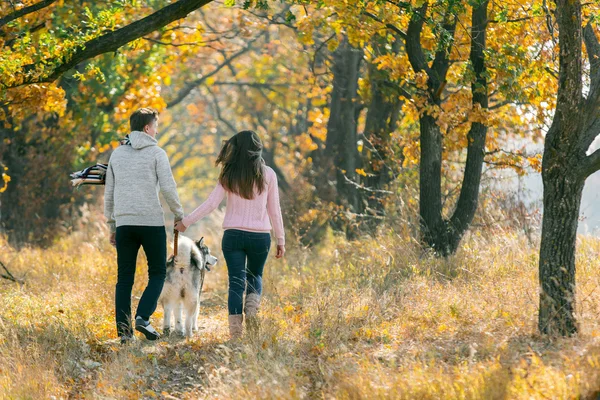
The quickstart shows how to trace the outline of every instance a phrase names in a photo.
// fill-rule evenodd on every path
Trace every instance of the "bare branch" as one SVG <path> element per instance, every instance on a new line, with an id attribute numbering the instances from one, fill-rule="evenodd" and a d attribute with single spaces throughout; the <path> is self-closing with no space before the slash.
<path id="1" fill-rule="evenodd" d="M 8 269 L 2 261 L 0 261 L 0 264 L 6 273 L 0 273 L 0 278 L 6 279 L 16 283 L 18 283 L 22 285 L 24 284 L 24 280 L 14 277 L 14 276 Z"/>
<path id="2" fill-rule="evenodd" d="M 274 87 L 285 87 L 287 88 L 296 86 L 300 86 L 300 84 L 280 83 L 273 82 L 273 83 L 246 82 L 224 81 L 218 81 L 213 83 L 213 86 L 240 86 L 256 88 L 262 88 L 271 89 Z"/>
<path id="3" fill-rule="evenodd" d="M 583 172 L 585 177 L 587 177 L 596 172 L 600 169 L 600 148 L 588 156 L 585 157 L 582 167 Z"/>
<path id="4" fill-rule="evenodd" d="M 536 16 L 530 16 L 526 17 L 523 17 L 511 19 L 501 20 L 488 20 L 488 23 L 513 23 L 520 22 L 536 18 Z"/>
<path id="5" fill-rule="evenodd" d="M 385 190 L 379 189 L 374 189 L 361 185 L 354 181 L 348 178 L 345 173 L 342 173 L 343 178 L 344 176 L 345 183 L 353 186 L 358 189 L 371 193 L 390 194 L 388 195 L 394 194 L 393 192 Z"/>
<path id="6" fill-rule="evenodd" d="M 171 108 L 178 104 L 196 88 L 201 85 L 209 78 L 217 74 L 220 70 L 229 65 L 230 62 L 251 50 L 252 44 L 265 34 L 264 32 L 249 42 L 247 46 L 229 57 L 225 60 L 212 71 L 209 73 L 193 81 L 188 83 L 182 88 L 174 99 L 167 103 L 167 108 Z"/>

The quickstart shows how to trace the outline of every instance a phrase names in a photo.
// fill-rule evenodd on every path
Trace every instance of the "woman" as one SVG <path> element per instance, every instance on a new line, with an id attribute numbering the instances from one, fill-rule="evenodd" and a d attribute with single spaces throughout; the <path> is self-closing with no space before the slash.
<path id="1" fill-rule="evenodd" d="M 226 215 L 222 226 L 225 230 L 222 241 L 222 250 L 227 264 L 229 280 L 229 290 L 228 303 L 230 336 L 233 340 L 241 337 L 244 312 L 248 327 L 256 327 L 256 319 L 262 291 L 262 274 L 271 244 L 270 232 L 273 227 L 277 241 L 277 249 L 276 258 L 281 258 L 285 252 L 285 241 L 276 174 L 271 168 L 265 165 L 262 156 L 262 142 L 254 131 L 241 131 L 224 143 L 215 164 L 222 166 L 217 185 L 207 200 L 174 227 L 182 233 L 191 225 L 204 217 L 217 208 L 227 194 Z M 246 291 L 245 304 L 242 299 Z"/>

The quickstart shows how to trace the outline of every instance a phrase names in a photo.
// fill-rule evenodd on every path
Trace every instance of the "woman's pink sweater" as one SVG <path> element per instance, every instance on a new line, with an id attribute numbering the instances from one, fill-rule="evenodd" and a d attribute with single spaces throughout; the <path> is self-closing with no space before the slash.
<path id="1" fill-rule="evenodd" d="M 199 206 L 190 214 L 183 218 L 182 222 L 187 227 L 201 219 L 217 208 L 227 193 L 226 213 L 223 224 L 223 229 L 236 229 L 254 232 L 270 232 L 273 227 L 278 245 L 285 245 L 285 236 L 279 198 L 279 194 L 276 173 L 269 167 L 265 165 L 265 178 L 266 186 L 264 191 L 260 194 L 255 192 L 253 200 L 245 199 L 224 189 L 219 182 L 206 201 Z"/>

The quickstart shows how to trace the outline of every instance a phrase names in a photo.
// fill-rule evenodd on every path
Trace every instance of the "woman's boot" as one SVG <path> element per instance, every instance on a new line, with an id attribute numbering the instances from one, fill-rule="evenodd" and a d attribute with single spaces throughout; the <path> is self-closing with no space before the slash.
<path id="1" fill-rule="evenodd" d="M 255 333 L 258 331 L 259 325 L 258 319 L 257 315 L 260 303 L 260 295 L 256 293 L 251 293 L 247 295 L 246 294 L 244 312 L 245 312 L 247 329 L 251 332 Z"/>
<path id="2" fill-rule="evenodd" d="M 229 327 L 230 337 L 233 340 L 240 339 L 242 335 L 243 327 L 243 316 L 244 315 L 241 314 L 237 315 L 229 315 L 228 319 L 229 323 Z"/>

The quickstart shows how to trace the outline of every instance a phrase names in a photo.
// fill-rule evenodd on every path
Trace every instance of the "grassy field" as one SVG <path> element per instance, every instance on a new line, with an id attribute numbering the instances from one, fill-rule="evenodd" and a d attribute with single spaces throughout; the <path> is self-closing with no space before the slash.
<path id="1" fill-rule="evenodd" d="M 265 271 L 265 298 L 262 309 L 260 334 L 235 344 L 227 343 L 226 308 L 227 270 L 223 262 L 207 277 L 200 317 L 200 332 L 191 340 L 169 338 L 154 344 L 141 340 L 124 349 L 116 343 L 113 322 L 113 293 L 116 276 L 116 258 L 103 231 L 73 234 L 46 250 L 28 249 L 17 251 L 0 240 L 0 259 L 27 282 L 23 287 L 6 281 L 0 282 L 0 398 L 289 398 L 522 399 L 596 398 L 600 390 L 600 260 L 600 240 L 579 238 L 577 267 L 579 336 L 566 339 L 551 339 L 537 335 L 537 254 L 524 236 L 499 231 L 489 240 L 475 233 L 467 237 L 457 255 L 445 261 L 424 254 L 411 239 L 390 229 L 386 235 L 352 242 L 329 236 L 319 247 L 309 250 L 291 246 L 283 262 L 271 258 Z M 144 260 L 141 256 L 134 295 L 139 297 L 145 278 Z M 219 236 L 208 236 L 207 243 L 219 254 Z M 160 326 L 161 308 L 153 320 Z"/>

